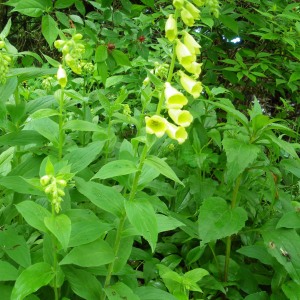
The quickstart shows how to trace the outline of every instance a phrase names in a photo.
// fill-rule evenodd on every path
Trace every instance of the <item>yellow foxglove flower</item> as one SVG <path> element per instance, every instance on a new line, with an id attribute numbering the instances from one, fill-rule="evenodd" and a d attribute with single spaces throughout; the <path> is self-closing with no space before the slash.
<path id="1" fill-rule="evenodd" d="M 168 109 L 180 109 L 185 105 L 189 102 L 188 101 L 186 97 L 183 94 L 173 87 L 172 87 L 170 83 L 166 82 L 165 84 L 165 88 L 164 92 L 166 105 Z"/>
<path id="2" fill-rule="evenodd" d="M 178 125 L 184 127 L 188 127 L 191 123 L 193 121 L 193 117 L 190 112 L 186 110 L 170 109 L 169 108 L 168 113 L 169 115 L 174 122 Z"/>
<path id="3" fill-rule="evenodd" d="M 146 116 L 145 118 L 146 124 L 146 132 L 149 134 L 154 134 L 158 137 L 162 137 L 166 131 L 167 127 L 167 120 L 157 115 L 155 115 L 151 117 Z"/>
<path id="4" fill-rule="evenodd" d="M 188 64 L 182 64 L 182 65 L 185 69 L 187 71 L 193 74 L 197 77 L 199 77 L 199 76 L 201 72 L 202 63 L 192 62 L 194 63 Z"/>
<path id="5" fill-rule="evenodd" d="M 175 40 L 176 37 L 177 39 L 177 22 L 174 18 L 173 14 L 170 14 L 167 21 L 166 20 L 165 29 L 165 35 L 167 39 L 171 42 Z"/>
<path id="6" fill-rule="evenodd" d="M 197 9 L 192 3 L 188 2 L 187 2 L 185 6 L 185 7 L 195 20 L 199 20 L 200 18 L 200 10 Z"/>
<path id="7" fill-rule="evenodd" d="M 193 36 L 188 33 L 189 32 L 184 31 L 183 34 L 184 38 L 183 38 L 185 46 L 189 49 L 191 53 L 196 54 L 200 54 L 200 49 L 201 47 L 196 41 L 193 37 Z"/>
<path id="8" fill-rule="evenodd" d="M 180 64 L 185 65 L 190 64 L 196 60 L 196 55 L 192 54 L 186 46 L 179 40 L 177 40 L 177 42 L 175 50 L 177 58 Z"/>
<path id="9" fill-rule="evenodd" d="M 181 144 L 187 139 L 188 135 L 184 127 L 179 126 L 179 127 L 173 124 L 169 123 L 167 125 L 167 129 L 166 131 L 168 135 L 171 139 L 177 140 L 179 144 Z"/>
<path id="10" fill-rule="evenodd" d="M 66 72 L 60 64 L 57 72 L 57 79 L 61 87 L 64 88 L 66 86 L 67 82 L 67 76 Z"/>
<path id="11" fill-rule="evenodd" d="M 194 18 L 192 14 L 185 8 L 182 8 L 181 11 L 181 18 L 184 23 L 188 26 L 190 27 L 194 25 Z"/>
<path id="12" fill-rule="evenodd" d="M 173 0 L 173 6 L 177 9 L 181 9 L 183 7 L 184 1 L 185 0 Z"/>
<path id="13" fill-rule="evenodd" d="M 183 88 L 190 94 L 195 98 L 198 98 L 200 95 L 203 89 L 201 82 L 195 80 L 181 71 L 179 71 L 180 78 L 180 82 Z"/>

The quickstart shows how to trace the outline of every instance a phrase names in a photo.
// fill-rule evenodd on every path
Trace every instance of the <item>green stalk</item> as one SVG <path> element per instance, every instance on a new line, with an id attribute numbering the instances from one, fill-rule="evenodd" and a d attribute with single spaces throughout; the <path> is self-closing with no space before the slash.
<path id="1" fill-rule="evenodd" d="M 64 120 L 63 112 L 64 106 L 64 88 L 61 88 L 61 93 L 59 103 L 59 138 L 58 153 L 58 157 L 60 161 L 62 158 L 62 151 L 65 137 L 64 128 L 63 130 Z"/>
<path id="2" fill-rule="evenodd" d="M 225 257 L 224 276 L 224 280 L 226 283 L 228 279 L 229 265 L 230 258 L 231 252 L 231 236 L 228 236 L 226 240 L 226 253 Z M 232 209 L 235 208 L 237 200 L 237 197 L 239 189 L 241 182 L 242 174 L 238 176 L 233 192 L 231 203 L 231 207 Z"/>
<path id="3" fill-rule="evenodd" d="M 145 144 L 141 155 L 140 160 L 139 166 L 134 178 L 128 202 L 133 200 L 135 196 L 137 191 L 138 183 L 144 163 L 147 154 L 148 148 Z M 116 236 L 113 249 L 116 258 L 120 247 L 121 237 L 125 222 L 126 218 L 126 215 L 123 215 L 120 219 L 120 221 L 116 232 Z M 105 279 L 104 288 L 107 288 L 110 284 L 111 279 L 115 262 L 115 259 L 113 262 L 109 264 L 106 277 Z M 102 300 L 106 300 L 106 295 L 104 289 L 103 291 L 100 299 Z"/>

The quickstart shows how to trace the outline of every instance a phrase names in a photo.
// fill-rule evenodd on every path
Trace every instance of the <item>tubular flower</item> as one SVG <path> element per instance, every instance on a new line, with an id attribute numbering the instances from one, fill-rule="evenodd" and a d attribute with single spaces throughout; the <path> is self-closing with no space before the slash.
<path id="1" fill-rule="evenodd" d="M 182 8 L 181 13 L 181 18 L 184 23 L 188 26 L 190 27 L 194 25 L 194 21 L 195 21 L 193 16 L 186 8 Z"/>
<path id="2" fill-rule="evenodd" d="M 171 84 L 168 82 L 165 83 L 165 88 L 164 93 L 165 97 L 166 105 L 168 109 L 180 109 L 185 105 L 189 102 L 188 101 L 186 97 L 183 94 L 173 87 L 172 88 Z"/>
<path id="3" fill-rule="evenodd" d="M 199 20 L 200 18 L 200 10 L 195 7 L 192 3 L 188 2 L 187 2 L 185 6 L 185 7 L 193 17 L 195 20 Z"/>
<path id="4" fill-rule="evenodd" d="M 201 72 L 201 69 L 202 63 L 193 62 L 190 64 L 182 64 L 182 65 L 185 69 L 187 71 L 193 74 L 197 76 L 195 77 L 199 77 L 199 76 Z"/>
<path id="5" fill-rule="evenodd" d="M 180 78 L 180 82 L 183 88 L 190 94 L 195 98 L 198 98 L 200 95 L 203 89 L 201 82 L 195 80 L 189 76 L 185 74 L 181 71 L 179 71 Z"/>
<path id="6" fill-rule="evenodd" d="M 170 42 L 174 41 L 177 36 L 177 23 L 173 16 L 173 14 L 170 14 L 167 21 L 166 20 L 165 29 L 165 35 L 166 37 Z"/>
<path id="7" fill-rule="evenodd" d="M 200 54 L 200 49 L 201 47 L 196 41 L 193 37 L 193 36 L 188 33 L 189 32 L 184 31 L 184 36 L 183 41 L 184 39 L 184 44 L 189 50 L 192 54 Z"/>
<path id="8" fill-rule="evenodd" d="M 181 9 L 183 7 L 184 1 L 185 0 L 173 0 L 173 6 L 177 9 Z"/>
<path id="9" fill-rule="evenodd" d="M 145 118 L 146 124 L 146 132 L 149 134 L 154 134 L 158 137 L 162 137 L 166 131 L 167 127 L 167 120 L 157 115 L 155 115 L 151 117 L 146 116 Z"/>
<path id="10" fill-rule="evenodd" d="M 188 127 L 191 123 L 193 121 L 193 117 L 189 111 L 185 110 L 169 109 L 168 113 L 172 120 L 178 125 L 184 127 Z"/>
<path id="11" fill-rule="evenodd" d="M 171 139 L 177 140 L 179 144 L 181 144 L 187 139 L 188 135 L 184 127 L 173 125 L 175 124 L 168 123 L 166 132 Z"/>
<path id="12" fill-rule="evenodd" d="M 59 67 L 57 73 L 57 79 L 61 87 L 64 88 L 66 86 L 67 82 L 67 76 L 66 72 L 62 66 L 63 65 L 59 65 Z"/>
<path id="13" fill-rule="evenodd" d="M 195 55 L 191 53 L 187 47 L 179 40 L 177 40 L 176 48 L 175 49 L 177 58 L 180 64 L 185 65 L 190 64 L 195 61 L 196 57 Z"/>

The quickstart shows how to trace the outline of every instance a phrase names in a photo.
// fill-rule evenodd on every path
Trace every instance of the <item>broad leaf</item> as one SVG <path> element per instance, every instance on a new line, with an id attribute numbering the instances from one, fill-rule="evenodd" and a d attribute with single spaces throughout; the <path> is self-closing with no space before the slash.
<path id="1" fill-rule="evenodd" d="M 104 265 L 110 263 L 115 259 L 114 252 L 110 245 L 106 241 L 102 240 L 97 240 L 88 244 L 78 246 L 74 248 L 64 257 L 60 263 L 60 265 L 73 264 L 83 267 L 95 267 Z"/>
<path id="2" fill-rule="evenodd" d="M 51 0 L 28 0 L 24 1 L 18 1 L 14 8 L 13 11 L 21 12 L 19 13 L 32 17 L 40 17 L 48 8 L 52 7 L 52 5 Z"/>
<path id="3" fill-rule="evenodd" d="M 44 219 L 44 223 L 51 233 L 55 236 L 62 246 L 62 247 L 66 252 L 66 250 L 68 246 L 71 232 L 71 221 L 68 216 L 64 214 L 60 214 L 60 215 L 51 216 Z"/>
<path id="4" fill-rule="evenodd" d="M 235 234 L 245 226 L 245 222 L 247 219 L 247 214 L 245 210 L 240 207 L 234 208 L 230 208 L 230 207 L 225 200 L 219 197 L 211 197 L 206 199 L 205 199 L 200 209 L 199 218 L 198 220 L 199 224 L 199 235 L 203 243 L 207 243 Z"/>
<path id="5" fill-rule="evenodd" d="M 106 288 L 105 287 L 105 292 L 108 299 L 111 300 L 125 299 L 136 300 L 140 300 L 140 298 L 136 295 L 133 292 L 127 285 L 120 281 L 115 284 Z"/>
<path id="6" fill-rule="evenodd" d="M 64 129 L 68 129 L 78 131 L 94 131 L 103 132 L 103 130 L 101 127 L 94 123 L 82 120 L 73 120 L 66 122 L 64 125 Z"/>
<path id="7" fill-rule="evenodd" d="M 28 224 L 38 230 L 43 232 L 47 232 L 47 229 L 44 223 L 44 219 L 50 217 L 51 213 L 46 209 L 40 205 L 32 201 L 24 201 L 16 205 L 16 207 L 19 212 Z"/>
<path id="8" fill-rule="evenodd" d="M 51 16 L 47 14 L 42 17 L 42 33 L 50 47 L 52 47 L 53 42 L 57 39 L 58 33 L 58 27 L 56 22 Z"/>
<path id="9" fill-rule="evenodd" d="M 165 291 L 158 288 L 153 287 L 149 286 L 141 286 L 134 290 L 134 293 L 140 297 L 140 299 L 147 300 L 176 300 L 178 299 L 171 294 Z"/>
<path id="10" fill-rule="evenodd" d="M 23 300 L 26 296 L 31 294 L 35 292 L 42 287 L 50 283 L 55 274 L 54 273 L 52 266 L 44 262 L 40 262 L 32 265 L 23 271 L 17 279 L 14 287 L 12 291 L 11 300 Z"/>
<path id="11" fill-rule="evenodd" d="M 153 252 L 154 252 L 156 245 L 158 234 L 158 229 L 156 215 L 152 205 L 146 200 L 139 200 L 135 201 L 129 201 L 125 202 L 125 206 L 127 215 L 130 222 L 135 228 L 149 243 Z"/>
<path id="12" fill-rule="evenodd" d="M 9 263 L 5 261 L 0 261 L 0 281 L 14 281 L 17 279 L 18 275 L 18 271 L 14 266 Z"/>
<path id="13" fill-rule="evenodd" d="M 125 198 L 115 189 L 113 187 L 105 186 L 99 183 L 91 182 L 86 182 L 80 178 L 75 178 L 76 184 L 78 191 L 89 199 L 93 203 L 97 206 L 105 211 L 109 212 L 114 215 L 118 216 L 122 215 L 124 210 L 124 206 Z"/>
<path id="14" fill-rule="evenodd" d="M 115 160 L 117 161 L 113 161 L 106 164 L 94 175 L 92 179 L 98 178 L 103 179 L 111 178 L 128 174 L 135 173 L 137 170 L 136 164 L 131 161 L 127 160 Z"/>
<path id="15" fill-rule="evenodd" d="M 74 293 L 84 299 L 95 300 L 99 300 L 101 297 L 102 286 L 97 278 L 89 272 L 70 266 L 64 266 L 63 271 Z"/>
<path id="16" fill-rule="evenodd" d="M 229 138 L 224 138 L 222 142 L 224 148 L 226 153 L 227 159 L 227 174 L 229 182 L 233 182 L 241 173 L 255 161 L 258 155 L 261 150 L 260 150 L 259 146 L 242 141 L 237 139 Z"/>
<path id="17" fill-rule="evenodd" d="M 10 133 L 6 134 L 7 135 L 0 136 L 0 145 L 22 146 L 28 145 L 31 144 L 39 145 L 44 143 L 45 139 L 42 135 L 35 131 L 29 130 L 22 130 L 22 131 Z"/>

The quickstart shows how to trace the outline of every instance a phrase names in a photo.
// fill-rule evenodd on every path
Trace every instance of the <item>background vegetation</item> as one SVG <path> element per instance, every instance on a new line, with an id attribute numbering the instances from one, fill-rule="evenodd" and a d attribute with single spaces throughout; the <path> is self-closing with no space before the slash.
<path id="1" fill-rule="evenodd" d="M 0 299 L 133 299 L 150 300 L 195 299 L 300 300 L 300 215 L 299 188 L 300 164 L 298 156 L 300 62 L 300 4 L 296 1 L 273 1 L 261 0 L 229 1 L 194 0 L 202 15 L 191 27 L 185 25 L 171 1 L 87 0 L 0 0 Z M 165 38 L 165 26 L 170 14 L 176 14 L 178 31 L 187 30 L 202 47 L 196 61 L 203 64 L 199 80 L 204 89 L 195 98 L 184 91 L 179 70 L 184 70 L 175 54 L 175 42 Z M 187 96 L 188 102 L 185 108 L 193 117 L 193 122 L 186 129 L 189 137 L 183 142 L 178 138 L 150 134 L 144 119 L 156 114 L 167 117 L 167 106 L 163 103 L 166 80 Z"/>

